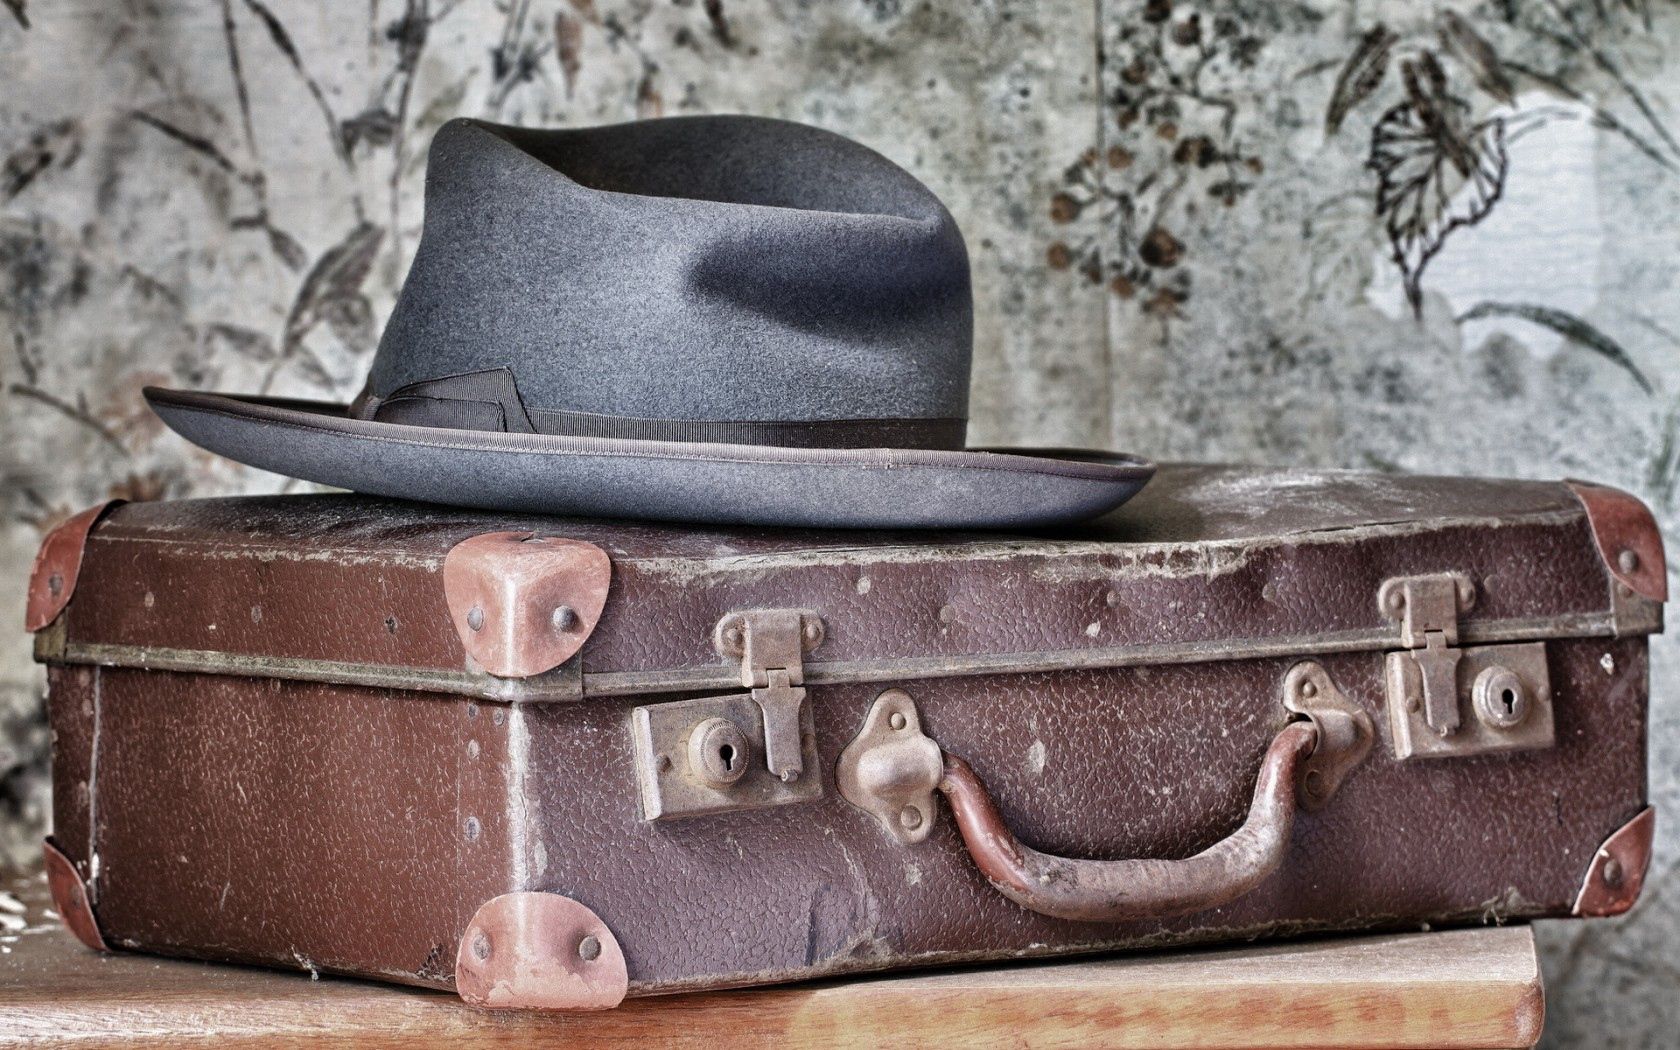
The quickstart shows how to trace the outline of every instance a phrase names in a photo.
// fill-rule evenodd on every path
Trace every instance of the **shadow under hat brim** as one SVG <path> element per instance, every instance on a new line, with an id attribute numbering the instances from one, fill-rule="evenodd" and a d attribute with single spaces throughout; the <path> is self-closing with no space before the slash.
<path id="1" fill-rule="evenodd" d="M 147 387 L 145 399 L 171 429 L 203 448 L 264 470 L 361 493 L 494 510 L 719 524 L 875 528 L 1030 528 L 1082 521 L 1117 507 L 1141 489 L 1154 472 L 1153 464 L 1129 455 L 1097 452 L 791 448 L 474 431 L 400 425 L 352 418 L 347 405 Z"/>

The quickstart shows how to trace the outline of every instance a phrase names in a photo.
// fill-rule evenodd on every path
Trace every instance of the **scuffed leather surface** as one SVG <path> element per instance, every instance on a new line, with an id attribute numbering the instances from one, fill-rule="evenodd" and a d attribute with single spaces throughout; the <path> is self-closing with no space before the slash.
<path id="1" fill-rule="evenodd" d="M 834 790 L 831 760 L 859 729 L 876 687 L 825 687 L 812 695 L 826 797 L 801 805 L 648 824 L 638 818 L 626 700 L 529 708 L 394 696 L 378 690 L 122 670 L 101 671 L 96 903 L 107 939 L 118 947 L 444 985 L 470 914 L 489 897 L 525 888 L 563 893 L 593 909 L 617 935 L 628 961 L 632 994 L 792 979 L 855 970 L 1189 941 L 1242 939 L 1306 929 L 1399 928 L 1566 914 L 1596 846 L 1644 805 L 1644 640 L 1558 642 L 1551 650 L 1559 745 L 1551 750 L 1455 761 L 1395 763 L 1384 739 L 1323 812 L 1301 814 L 1282 869 L 1253 893 L 1220 908 L 1168 921 L 1092 924 L 1051 919 L 1020 909 L 983 882 L 944 810 L 926 843 L 901 847 Z M 1021 840 L 1047 852 L 1097 858 L 1190 856 L 1241 823 L 1261 754 L 1281 722 L 1276 691 L 1291 660 L 907 682 L 929 734 L 973 763 Z M 1382 724 L 1379 654 L 1324 659 L 1335 683 Z M 58 765 L 60 812 L 76 791 L 77 755 Z M 507 750 L 513 719 L 526 718 L 527 761 L 520 765 Z M 85 870 L 87 839 L 64 839 L 65 850 Z M 81 701 L 73 687 L 55 694 L 55 704 Z"/>
<path id="2" fill-rule="evenodd" d="M 1645 639 L 1549 642 L 1558 744 L 1548 751 L 1404 764 L 1392 760 L 1382 706 L 1381 652 L 1317 656 L 1341 691 L 1371 712 L 1382 739 L 1325 811 L 1301 814 L 1283 869 L 1255 892 L 1224 907 L 1170 921 L 1096 925 L 1049 919 L 1020 909 L 983 883 L 944 812 L 926 843 L 903 848 L 834 790 L 832 765 L 882 688 L 906 688 L 930 736 L 975 765 L 1019 838 L 1040 850 L 1078 857 L 1189 856 L 1240 824 L 1262 751 L 1283 720 L 1278 690 L 1291 658 L 813 687 L 811 697 L 826 796 L 800 805 L 647 825 L 638 818 L 629 719 L 633 707 L 672 695 L 537 706 L 233 676 L 59 667 L 52 669 L 56 827 L 64 851 L 91 880 L 103 929 L 114 947 L 346 972 L 447 987 L 460 933 L 479 904 L 503 892 L 544 889 L 577 898 L 610 925 L 628 958 L 632 994 L 786 980 L 852 970 L 1333 929 L 1463 923 L 1566 913 L 1597 844 L 1645 805 Z M 585 657 L 588 667 L 715 659 L 706 637 L 721 610 L 770 604 L 822 608 L 831 636 L 817 656 L 838 659 L 888 646 L 919 654 L 1089 644 L 1097 637 L 1240 637 L 1378 623 L 1374 585 L 1385 576 L 1457 568 L 1483 583 L 1477 617 L 1604 610 L 1607 582 L 1579 507 L 1561 485 L 1293 475 L 1170 469 L 1152 499 L 1079 538 L 948 537 L 939 541 L 538 522 L 608 549 L 619 581 Z M 443 554 L 461 536 L 531 523 L 401 505 L 313 497 L 124 507 L 97 529 L 69 628 L 74 639 L 331 653 L 358 644 L 366 661 L 460 664 L 435 572 Z"/>
<path id="3" fill-rule="evenodd" d="M 96 776 L 83 782 L 89 764 L 61 741 L 54 768 L 56 814 L 63 817 L 78 794 L 90 798 L 98 823 L 90 838 L 57 832 L 64 851 L 88 879 L 106 941 L 116 948 L 367 975 L 410 983 L 444 984 L 452 973 L 458 938 L 477 905 L 500 892 L 510 879 L 496 842 L 506 840 L 506 727 L 465 701 L 393 702 L 389 693 L 250 678 L 107 669 L 91 671 L 99 735 L 81 738 L 95 748 Z M 461 828 L 468 813 L 482 821 L 478 839 L 469 841 Z M 78 703 L 88 692 L 54 692 L 53 704 Z M 476 740 L 478 759 L 464 760 Z"/>
<path id="4" fill-rule="evenodd" d="M 515 529 L 585 540 L 607 549 L 615 564 L 607 607 L 582 653 L 583 673 L 716 667 L 711 629 L 727 611 L 772 605 L 820 609 L 828 637 L 811 662 L 1069 651 L 1139 644 L 1212 643 L 1391 627 L 1376 607 L 1376 589 L 1388 575 L 1454 570 L 1469 572 L 1482 589 L 1469 621 L 1603 612 L 1608 582 L 1580 505 L 1562 484 L 1198 467 L 1166 468 L 1134 503 L 1095 525 L 1057 535 L 833 533 L 747 529 L 728 531 L 497 515 L 338 496 L 252 498 L 129 505 L 109 515 L 88 544 L 88 575 L 100 582 L 69 609 L 69 640 L 451 670 L 468 663 L 444 602 L 440 564 L 450 548 L 469 535 Z"/>
<path id="5" fill-rule="evenodd" d="M 1435 764 L 1396 764 L 1384 740 L 1324 811 L 1301 815 L 1284 868 L 1256 892 L 1221 908 L 1169 921 L 1100 925 L 1052 920 L 1020 909 L 987 886 L 963 851 L 947 812 L 927 842 L 911 848 L 892 845 L 871 817 L 838 798 L 825 767 L 826 798 L 803 807 L 722 815 L 632 830 L 634 801 L 627 795 L 583 820 L 571 800 L 589 784 L 627 783 L 633 769 L 627 742 L 582 751 L 567 742 L 597 737 L 570 721 L 594 716 L 594 705 L 544 710 L 535 753 L 550 758 L 533 779 L 549 829 L 576 855 L 613 854 L 615 863 L 561 874 L 556 887 L 590 900 L 626 946 L 634 989 L 755 981 L 958 957 L 1033 954 L 1177 940 L 1230 940 L 1302 928 L 1402 927 L 1565 914 L 1597 843 L 1642 807 L 1644 791 L 1644 642 L 1570 642 L 1553 648 L 1559 746 L 1551 751 Z M 1292 660 L 902 683 L 916 700 L 926 733 L 975 764 L 1019 838 L 1042 850 L 1082 858 L 1187 857 L 1230 833 L 1241 822 L 1261 756 L 1280 723 L 1277 688 Z M 876 687 L 823 688 L 816 707 L 819 749 L 832 756 L 857 732 Z M 1335 681 L 1353 699 L 1380 716 L 1381 658 L 1370 654 L 1323 661 Z M 645 887 L 624 911 L 603 899 L 628 885 Z M 1613 677 L 1598 663 L 1608 651 L 1618 667 Z"/>

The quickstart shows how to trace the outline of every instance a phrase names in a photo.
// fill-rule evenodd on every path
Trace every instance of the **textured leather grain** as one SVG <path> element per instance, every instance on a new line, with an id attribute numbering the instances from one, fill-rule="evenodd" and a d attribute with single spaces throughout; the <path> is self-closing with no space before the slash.
<path id="1" fill-rule="evenodd" d="M 906 689 L 928 735 L 975 766 L 1015 835 L 1042 852 L 1097 859 L 1191 856 L 1241 824 L 1263 753 L 1286 719 L 1279 691 L 1295 655 L 1220 659 L 1221 641 L 1390 629 L 1374 599 L 1382 578 L 1455 569 L 1473 575 L 1481 594 L 1467 621 L 1540 620 L 1566 627 L 1607 611 L 1609 581 L 1579 504 L 1562 485 L 1172 469 L 1135 505 L 1093 528 L 1054 537 L 827 535 L 751 530 L 734 533 L 476 515 L 332 496 L 125 506 L 96 529 L 66 626 L 69 640 L 461 669 L 465 663 L 437 578 L 443 552 L 472 533 L 522 528 L 596 542 L 614 558 L 614 589 L 582 657 L 583 675 L 720 665 L 709 635 L 722 612 L 768 606 L 820 609 L 829 633 L 813 662 L 1044 651 L 1068 654 L 1067 669 L 818 685 L 809 689 L 824 797 L 795 805 L 653 823 L 640 820 L 629 723 L 634 707 L 690 694 L 598 696 L 542 705 L 228 674 L 54 665 L 55 840 L 84 877 L 103 936 L 113 947 L 351 973 L 448 988 L 463 929 L 486 900 L 537 889 L 568 895 L 601 917 L 623 948 L 632 994 L 791 980 L 832 973 L 1325 930 L 1475 923 L 1568 913 L 1598 844 L 1645 806 L 1646 638 L 1560 637 L 1547 642 L 1558 743 L 1545 750 L 1466 759 L 1396 762 L 1386 737 L 1382 651 L 1316 653 L 1335 685 L 1379 726 L 1379 742 L 1322 811 L 1301 813 L 1278 874 L 1229 904 L 1178 918 L 1100 924 L 1053 919 L 1021 909 L 984 882 L 943 808 L 925 842 L 901 846 L 836 791 L 832 767 L 883 688 Z M 1196 662 L 1074 668 L 1078 652 L 1165 640 L 1210 647 Z"/>

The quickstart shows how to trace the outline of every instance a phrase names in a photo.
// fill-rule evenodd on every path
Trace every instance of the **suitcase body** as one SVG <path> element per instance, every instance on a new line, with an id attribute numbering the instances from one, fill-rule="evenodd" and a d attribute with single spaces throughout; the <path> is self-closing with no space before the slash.
<path id="1" fill-rule="evenodd" d="M 1054 536 L 704 530 L 486 514 L 340 496 L 252 498 L 98 507 L 49 537 L 32 583 L 30 617 L 49 676 L 56 806 L 48 863 L 60 909 L 84 941 L 110 948 L 336 972 L 448 989 L 490 1006 L 602 1007 L 632 995 L 788 981 L 847 972 L 1289 934 L 1618 913 L 1636 898 L 1651 845 L 1645 781 L 1648 634 L 1660 630 L 1665 574 L 1655 523 L 1633 497 L 1599 486 L 1171 466 L 1119 514 Z"/>

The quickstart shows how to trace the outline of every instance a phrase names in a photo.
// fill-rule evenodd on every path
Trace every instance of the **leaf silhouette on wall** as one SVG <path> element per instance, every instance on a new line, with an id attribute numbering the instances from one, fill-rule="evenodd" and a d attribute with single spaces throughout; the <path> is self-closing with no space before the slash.
<path id="1" fill-rule="evenodd" d="M 306 275 L 287 317 L 281 346 L 280 361 L 275 368 L 302 351 L 304 339 L 323 322 L 353 351 L 365 350 L 371 341 L 371 306 L 361 288 L 370 271 L 384 234 L 382 228 L 362 222 L 339 243 L 324 253 Z"/>
<path id="2" fill-rule="evenodd" d="M 258 362 L 270 362 L 278 356 L 278 352 L 269 336 L 246 327 L 220 322 L 206 325 L 199 334 L 199 343 L 207 356 L 218 357 L 224 352 L 236 354 Z"/>
<path id="3" fill-rule="evenodd" d="M 0 201 L 10 201 L 39 176 L 54 167 L 64 169 L 74 164 L 81 152 L 83 132 L 79 122 L 66 118 L 47 125 L 35 131 L 24 145 L 7 156 L 0 170 Z"/>
<path id="4" fill-rule="evenodd" d="M 1515 317 L 1544 327 L 1562 336 L 1571 342 L 1595 353 L 1627 372 L 1647 395 L 1655 392 L 1652 384 L 1619 343 L 1591 324 L 1577 316 L 1562 310 L 1533 304 L 1482 301 L 1455 319 L 1460 323 L 1496 317 Z"/>
<path id="5" fill-rule="evenodd" d="M 1515 101 L 1514 88 L 1492 46 L 1459 14 L 1449 10 L 1442 13 L 1439 34 L 1442 45 L 1461 61 L 1471 72 L 1478 86 L 1490 95 L 1508 104 Z"/>
<path id="6" fill-rule="evenodd" d="M 1355 50 L 1343 66 L 1333 88 L 1326 116 L 1326 136 L 1334 136 L 1348 114 L 1380 86 L 1389 64 L 1391 51 L 1398 38 L 1381 23 L 1364 34 Z"/>
<path id="7" fill-rule="evenodd" d="M 1447 93 L 1444 72 L 1427 50 L 1416 62 L 1401 63 L 1408 98 L 1387 111 L 1374 128 L 1369 165 L 1380 177 L 1375 211 L 1382 220 L 1414 314 L 1421 314 L 1421 280 L 1425 268 L 1454 229 L 1479 222 L 1491 211 L 1503 190 L 1508 164 L 1504 140 L 1504 121 L 1498 118 L 1471 124 L 1468 104 Z"/>

